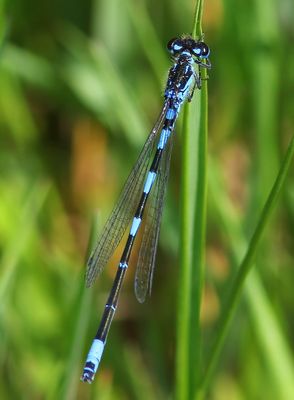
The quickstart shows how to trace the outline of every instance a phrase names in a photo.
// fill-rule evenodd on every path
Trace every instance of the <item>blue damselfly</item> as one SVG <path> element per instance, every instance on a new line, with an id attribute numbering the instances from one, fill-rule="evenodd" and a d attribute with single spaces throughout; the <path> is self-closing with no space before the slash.
<path id="1" fill-rule="evenodd" d="M 102 356 L 110 326 L 116 310 L 121 289 L 135 239 L 142 220 L 146 204 L 148 205 L 144 218 L 146 221 L 135 276 L 135 293 L 138 301 L 142 303 L 151 289 L 162 212 L 166 185 L 168 179 L 174 127 L 181 107 L 186 100 L 191 101 L 195 88 L 201 89 L 201 67 L 210 69 L 209 48 L 202 40 L 195 40 L 188 36 L 170 40 L 167 47 L 172 56 L 174 63 L 170 69 L 164 94 L 164 104 L 154 127 L 150 133 L 136 162 L 126 182 L 118 201 L 111 214 L 89 259 L 86 274 L 86 286 L 90 286 L 106 264 L 121 240 L 133 217 L 130 231 L 104 311 L 98 330 L 87 357 L 81 381 L 91 383 L 94 378 Z M 152 153 L 154 156 L 151 162 Z"/>

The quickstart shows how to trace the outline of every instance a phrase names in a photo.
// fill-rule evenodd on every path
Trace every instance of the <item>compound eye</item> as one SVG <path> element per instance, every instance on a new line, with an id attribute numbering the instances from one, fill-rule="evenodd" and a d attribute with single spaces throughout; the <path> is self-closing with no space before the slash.
<path id="1" fill-rule="evenodd" d="M 176 54 L 182 50 L 183 46 L 182 40 L 177 38 L 174 38 L 170 40 L 167 45 L 167 48 L 172 55 Z"/>
<path id="2" fill-rule="evenodd" d="M 197 43 L 192 49 L 194 55 L 198 57 L 201 57 L 202 52 L 202 48 L 201 43 Z"/>
<path id="3" fill-rule="evenodd" d="M 210 50 L 208 46 L 203 42 L 198 42 L 193 48 L 193 54 L 198 57 L 205 58 L 207 58 L 209 56 L 210 52 Z"/>
<path id="4" fill-rule="evenodd" d="M 208 57 L 210 53 L 210 49 L 209 48 L 206 44 L 202 42 L 202 52 L 201 56 L 204 58 L 207 58 Z"/>

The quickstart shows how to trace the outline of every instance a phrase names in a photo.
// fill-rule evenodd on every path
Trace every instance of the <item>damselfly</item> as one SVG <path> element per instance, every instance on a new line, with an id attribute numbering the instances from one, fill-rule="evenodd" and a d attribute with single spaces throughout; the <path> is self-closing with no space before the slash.
<path id="1" fill-rule="evenodd" d="M 151 289 L 162 212 L 166 185 L 168 179 L 174 127 L 179 112 L 182 105 L 186 100 L 191 101 L 195 88 L 201 89 L 201 67 L 210 69 L 211 65 L 208 58 L 210 51 L 208 47 L 202 40 L 195 40 L 188 36 L 180 38 L 174 38 L 166 45 L 172 56 L 174 63 L 169 72 L 164 95 L 164 104 L 154 127 L 151 131 L 135 164 L 127 180 L 120 196 L 88 261 L 86 276 L 86 286 L 90 286 L 106 264 L 121 240 L 128 226 L 133 218 L 129 234 L 104 311 L 98 330 L 87 357 L 81 380 L 85 382 L 92 383 L 103 353 L 108 333 L 117 307 L 119 296 L 128 265 L 130 256 L 146 205 L 145 226 L 135 276 L 135 293 L 138 301 L 142 303 Z M 151 162 L 152 153 L 154 156 Z"/>

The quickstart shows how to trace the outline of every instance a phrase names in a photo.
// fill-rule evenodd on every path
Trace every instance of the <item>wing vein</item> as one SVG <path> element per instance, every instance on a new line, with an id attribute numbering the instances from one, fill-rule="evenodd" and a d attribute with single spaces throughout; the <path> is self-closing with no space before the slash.
<path id="1" fill-rule="evenodd" d="M 135 295 L 140 303 L 144 302 L 146 297 L 147 293 L 151 294 L 153 276 L 159 236 L 162 213 L 169 172 L 173 140 L 173 133 L 167 143 L 164 155 L 159 167 L 158 175 L 152 195 L 150 199 L 146 215 L 146 223 L 144 229 L 135 276 Z"/>
<path id="2" fill-rule="evenodd" d="M 104 227 L 90 256 L 87 264 L 86 279 L 86 287 L 91 286 L 97 276 L 108 262 L 114 251 L 118 245 L 135 212 L 141 192 L 144 179 L 146 175 L 151 154 L 154 148 L 155 142 L 163 122 L 168 106 L 168 102 L 166 101 L 154 126 L 147 138 L 136 162 L 125 184 L 117 202 Z"/>

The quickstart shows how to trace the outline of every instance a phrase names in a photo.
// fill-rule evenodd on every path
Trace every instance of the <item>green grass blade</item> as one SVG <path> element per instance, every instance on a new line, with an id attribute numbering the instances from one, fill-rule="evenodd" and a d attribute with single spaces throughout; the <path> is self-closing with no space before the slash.
<path id="1" fill-rule="evenodd" d="M 252 270 L 245 284 L 244 291 L 245 298 L 247 302 L 255 335 L 257 339 L 261 355 L 267 370 L 270 374 L 271 390 L 273 393 L 273 398 L 288 399 L 294 397 L 294 387 L 293 383 L 294 367 L 290 349 L 285 338 L 275 311 L 272 301 L 266 292 L 259 277 L 258 271 Z M 231 203 L 224 193 L 224 184 L 218 176 L 216 168 L 211 159 L 210 166 L 210 175 L 213 189 L 212 192 L 213 201 L 221 220 L 221 224 L 225 234 L 231 242 L 233 263 L 237 266 L 240 259 L 246 250 L 246 241 L 244 237 L 237 212 L 233 210 Z"/>
<path id="2" fill-rule="evenodd" d="M 218 334 L 209 360 L 204 378 L 202 382 L 202 390 L 206 389 L 209 383 L 212 374 L 220 354 L 226 336 L 235 311 L 238 304 L 247 275 L 254 263 L 254 260 L 264 232 L 269 222 L 270 217 L 274 209 L 287 175 L 294 153 L 294 136 L 290 143 L 276 179 L 264 207 L 255 230 L 248 246 L 248 248 L 231 288 L 224 306 L 222 315 L 219 326 Z"/>
<path id="3" fill-rule="evenodd" d="M 246 283 L 245 288 L 248 302 L 250 306 L 250 310 L 256 329 L 256 334 L 259 340 L 259 345 L 262 351 L 267 367 L 271 375 L 271 385 L 275 390 L 274 395 L 281 400 L 286 400 L 294 398 L 294 368 L 293 359 L 291 356 L 292 352 L 284 336 L 270 300 L 267 296 L 256 271 L 252 271 Z"/>
<path id="4" fill-rule="evenodd" d="M 176 398 L 180 400 L 188 398 L 189 384 L 189 342 L 190 308 L 190 290 L 192 258 L 193 228 L 193 206 L 190 201 L 191 188 L 190 184 L 191 180 L 191 170 L 190 166 L 192 162 L 193 156 L 191 149 L 192 136 L 187 134 L 187 129 L 190 109 L 186 107 L 184 115 L 184 132 L 183 136 L 182 165 L 181 196 L 182 201 L 181 208 L 180 247 L 180 263 L 181 267 L 179 272 L 178 299 L 177 334 L 176 359 Z"/>
<path id="5" fill-rule="evenodd" d="M 162 85 L 162 80 L 164 71 L 166 71 L 168 67 L 166 53 L 158 36 L 155 29 L 151 19 L 148 13 L 145 5 L 141 2 L 133 2 L 129 0 L 125 2 L 130 11 L 135 8 L 135 12 L 130 12 L 129 14 L 137 35 L 137 40 L 139 40 L 141 45 L 152 68 L 156 77 L 159 87 L 163 86 Z"/>
<path id="6" fill-rule="evenodd" d="M 80 285 L 78 285 L 77 305 L 77 318 L 74 325 L 72 338 L 66 367 L 60 397 L 63 399 L 68 399 L 77 398 L 78 385 L 81 383 L 77 379 L 77 369 L 82 373 L 86 356 L 84 356 L 82 363 L 80 363 L 82 351 L 84 346 L 87 328 L 88 327 L 92 309 L 91 304 L 93 292 L 93 289 L 86 289 L 85 283 L 84 279 L 80 279 Z M 98 217 L 93 218 L 87 253 L 89 255 L 95 241 L 98 223 Z"/>
<path id="7" fill-rule="evenodd" d="M 205 80 L 200 94 L 195 92 L 192 107 L 186 107 L 184 117 L 182 165 L 181 213 L 181 238 L 180 247 L 181 251 L 180 260 L 181 267 L 179 279 L 177 331 L 176 367 L 176 399 L 182 399 L 191 398 L 191 394 L 195 393 L 200 366 L 200 356 L 201 338 L 199 321 L 203 282 L 206 211 L 206 158 L 207 136 L 207 89 Z M 193 31 L 197 36 L 201 36 L 201 19 L 203 2 L 199 1 L 196 6 L 195 19 Z M 193 106 L 193 113 L 190 111 Z"/>
<path id="8" fill-rule="evenodd" d="M 47 197 L 50 187 L 50 185 L 38 182 L 34 185 L 30 184 L 30 190 L 24 203 L 21 220 L 15 232 L 15 234 L 10 241 L 6 245 L 5 250 L 2 255 L 2 261 L 1 259 L 3 273 L 2 275 L 0 287 L 0 301 L 3 307 L 3 305 L 9 296 L 11 286 L 15 276 L 19 262 L 25 250 L 32 233 L 36 227 L 36 221 Z"/>
<path id="9" fill-rule="evenodd" d="M 207 199 L 207 140 L 208 130 L 207 117 L 208 113 L 207 102 L 207 86 L 205 82 L 201 91 L 201 97 L 199 129 L 199 135 L 197 135 L 197 149 L 196 156 L 197 160 L 196 177 L 197 186 L 196 190 L 193 238 L 192 248 L 193 254 L 192 260 L 191 289 L 191 306 L 190 347 L 190 362 L 191 384 L 191 393 L 194 394 L 200 378 L 201 362 L 201 355 L 200 353 L 202 346 L 200 319 L 201 303 L 203 292 L 204 279 L 205 257 L 206 229 Z"/>

